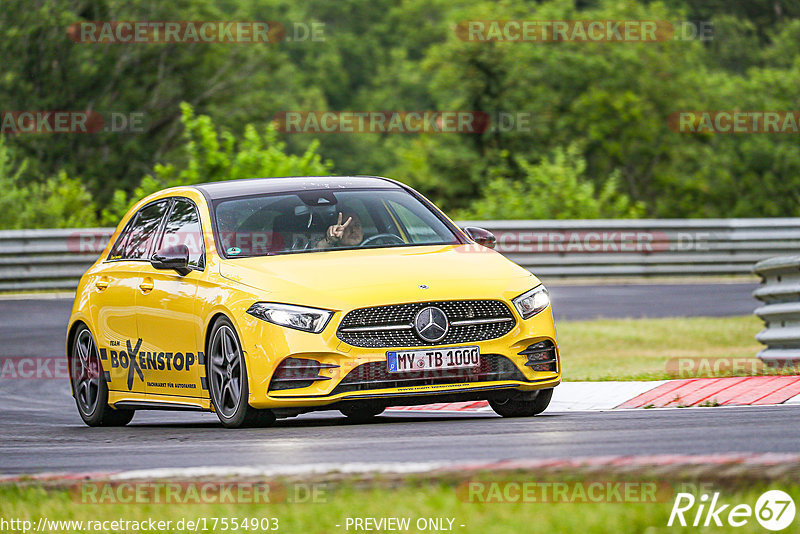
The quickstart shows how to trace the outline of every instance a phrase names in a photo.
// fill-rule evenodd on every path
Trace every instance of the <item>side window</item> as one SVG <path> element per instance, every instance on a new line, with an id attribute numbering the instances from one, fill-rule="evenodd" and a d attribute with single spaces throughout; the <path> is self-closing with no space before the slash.
<path id="1" fill-rule="evenodd" d="M 167 205 L 167 201 L 160 201 L 142 208 L 137 215 L 128 237 L 124 242 L 121 253 L 121 259 L 137 260 L 138 259 L 148 259 L 148 255 L 157 230 L 161 222 Z"/>
<path id="2" fill-rule="evenodd" d="M 130 236 L 134 224 L 139 213 L 135 213 L 131 218 L 121 232 L 111 250 L 107 259 L 110 260 L 118 260 L 122 259 L 125 246 Z"/>
<path id="3" fill-rule="evenodd" d="M 349 202 L 348 206 L 343 206 L 343 208 L 348 208 L 357 214 L 361 222 L 364 235 L 369 236 L 379 233 L 376 224 L 364 203 L 360 201 Z"/>
<path id="4" fill-rule="evenodd" d="M 403 226 L 409 234 L 412 243 L 418 243 L 435 242 L 441 239 L 434 230 L 417 215 L 406 207 L 396 202 L 390 201 L 389 203 Z"/>
<path id="5" fill-rule="evenodd" d="M 156 249 L 183 244 L 189 248 L 189 266 L 203 268 L 204 248 L 203 236 L 198 211 L 192 202 L 182 199 L 177 199 L 167 221 L 161 242 Z"/>

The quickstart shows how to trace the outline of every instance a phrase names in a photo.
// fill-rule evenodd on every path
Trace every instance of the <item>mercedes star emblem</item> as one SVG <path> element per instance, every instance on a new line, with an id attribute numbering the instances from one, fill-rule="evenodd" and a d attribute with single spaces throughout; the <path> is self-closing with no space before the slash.
<path id="1" fill-rule="evenodd" d="M 431 306 L 424 308 L 417 313 L 414 322 L 415 329 L 420 338 L 427 342 L 434 343 L 444 338 L 448 331 L 449 327 L 449 322 L 445 313 L 439 308 Z"/>

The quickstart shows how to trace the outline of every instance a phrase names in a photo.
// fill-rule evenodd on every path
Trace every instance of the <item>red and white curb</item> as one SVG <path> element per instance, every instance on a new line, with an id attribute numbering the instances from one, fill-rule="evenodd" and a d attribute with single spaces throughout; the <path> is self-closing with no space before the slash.
<path id="1" fill-rule="evenodd" d="M 638 382 L 565 382 L 555 388 L 552 401 L 546 413 L 577 411 L 598 411 L 628 408 L 659 408 L 701 406 L 730 406 L 800 404 L 800 376 L 763 376 L 752 377 L 703 378 Z M 389 411 L 415 412 L 493 412 L 486 401 L 446 403 L 390 408 Z"/>
<path id="2" fill-rule="evenodd" d="M 800 376 L 763 376 L 759 377 L 737 377 L 671 380 L 622 404 L 617 408 L 672 407 L 706 405 L 738 406 L 751 405 L 774 405 L 788 403 L 795 404 L 800 403 Z"/>
<path id="3" fill-rule="evenodd" d="M 800 461 L 800 455 L 785 453 L 727 453 L 705 455 L 673 454 L 626 456 L 595 456 L 463 462 L 426 462 L 408 463 L 398 462 L 376 463 L 327 463 L 275 466 L 168 468 L 104 472 L 40 473 L 29 475 L 0 475 L 0 483 L 39 482 L 73 482 L 91 480 L 125 481 L 142 480 L 219 479 L 229 480 L 280 477 L 315 476 L 332 474 L 355 475 L 395 474 L 399 475 L 423 473 L 434 475 L 441 472 L 465 473 L 483 471 L 493 472 L 544 469 L 579 468 L 621 468 L 691 466 L 715 465 L 768 467 L 773 466 L 796 466 Z"/>

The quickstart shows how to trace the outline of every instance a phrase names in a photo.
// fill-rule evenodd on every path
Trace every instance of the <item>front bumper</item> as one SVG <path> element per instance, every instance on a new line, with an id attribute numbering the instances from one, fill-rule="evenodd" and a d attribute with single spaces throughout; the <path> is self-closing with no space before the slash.
<path id="1" fill-rule="evenodd" d="M 377 380 L 373 387 L 366 385 L 352 386 L 352 372 L 358 367 L 367 364 L 378 370 L 386 366 L 386 352 L 391 348 L 364 348 L 352 346 L 340 340 L 335 334 L 342 317 L 338 312 L 320 335 L 280 327 L 249 316 L 240 318 L 241 335 L 248 369 L 249 385 L 249 404 L 256 408 L 288 408 L 311 409 L 354 400 L 373 400 L 387 406 L 418 403 L 420 399 L 430 403 L 434 398 L 467 400 L 487 398 L 498 391 L 507 390 L 530 391 L 554 387 L 561 382 L 560 359 L 550 306 L 542 312 L 527 320 L 516 317 L 516 324 L 510 332 L 496 339 L 465 343 L 461 345 L 478 345 L 482 356 L 499 357 L 506 361 L 504 369 L 513 372 L 513 379 L 506 379 L 512 374 L 503 374 L 501 380 L 470 377 L 464 380 L 453 374 L 431 372 L 417 380 L 389 380 L 391 387 L 384 387 L 388 380 Z M 330 366 L 319 369 L 318 375 L 324 378 L 294 389 L 270 390 L 270 382 L 277 367 L 286 358 L 311 359 Z M 536 371 L 525 365 L 528 361 L 527 356 L 518 354 L 531 345 L 542 341 L 552 341 L 556 357 L 555 371 Z M 397 350 L 408 350 L 416 347 L 402 347 Z M 403 378 L 403 374 L 394 375 L 390 378 Z M 418 349 L 430 349 L 436 347 L 424 346 Z"/>

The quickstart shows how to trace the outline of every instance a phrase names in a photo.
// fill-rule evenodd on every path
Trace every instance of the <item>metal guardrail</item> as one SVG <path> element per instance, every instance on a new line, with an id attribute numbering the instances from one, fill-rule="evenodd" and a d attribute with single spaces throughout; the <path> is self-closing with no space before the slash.
<path id="1" fill-rule="evenodd" d="M 114 228 L 96 228 L 94 229 L 54 229 L 32 230 L 12 230 L 0 231 L 0 291 L 41 290 L 74 289 L 79 279 L 97 258 L 104 248 L 113 232 Z"/>
<path id="2" fill-rule="evenodd" d="M 765 304 L 755 310 L 755 314 L 764 321 L 765 327 L 755 338 L 767 347 L 757 355 L 763 361 L 770 364 L 777 364 L 791 362 L 800 362 L 800 255 L 771 258 L 760 262 L 754 268 L 754 272 L 762 278 L 762 285 L 754 291 L 753 296 Z"/>
<path id="3" fill-rule="evenodd" d="M 625 220 L 544 220 L 459 222 L 460 226 L 479 226 L 494 232 L 497 238 L 497 250 L 519 264 L 546 279 L 571 277 L 750 275 L 755 262 L 781 254 L 800 254 L 800 218 L 775 218 L 771 219 L 651 219 Z M 78 279 L 98 256 L 114 230 L 110 228 L 81 229 L 0 231 L 0 291 L 75 288 Z"/>
<path id="4" fill-rule="evenodd" d="M 563 277 L 672 276 L 745 275 L 752 274 L 752 266 L 758 261 L 781 254 L 800 254 L 800 218 L 769 218 L 765 219 L 669 219 L 489 221 L 458 224 L 479 226 L 492 231 L 497 237 L 497 249 L 515 262 L 544 278 Z"/>

